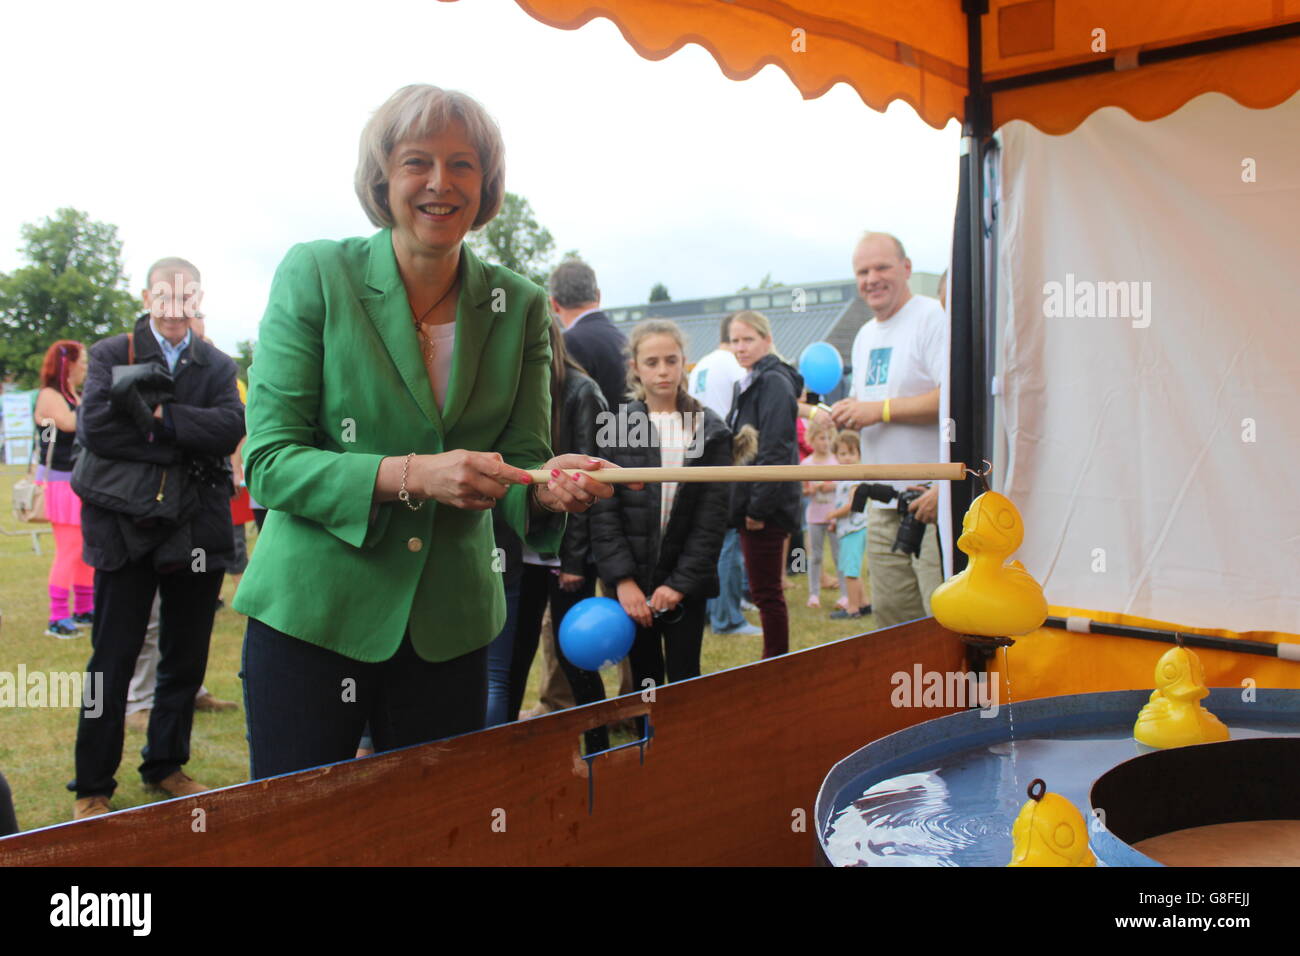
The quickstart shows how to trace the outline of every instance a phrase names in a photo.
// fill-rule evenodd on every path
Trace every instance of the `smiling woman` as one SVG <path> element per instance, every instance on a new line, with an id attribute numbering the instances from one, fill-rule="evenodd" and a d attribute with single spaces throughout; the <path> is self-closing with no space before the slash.
<path id="1" fill-rule="evenodd" d="M 504 623 L 504 599 L 488 512 L 494 508 L 536 551 L 554 551 L 564 527 L 560 512 L 583 512 L 611 486 L 558 471 L 590 466 L 586 456 L 549 456 L 549 319 L 545 294 L 522 276 L 479 260 L 463 243 L 466 234 L 498 213 L 504 192 L 503 144 L 496 124 L 470 96 L 429 86 L 408 86 L 377 110 L 363 132 L 355 188 L 367 215 L 381 230 L 370 238 L 312 242 L 292 248 L 275 276 L 250 378 L 245 469 L 250 492 L 271 511 L 234 603 L 249 618 L 243 665 L 253 779 L 350 758 L 367 723 L 380 752 L 481 728 L 486 714 L 486 646 Z M 532 485 L 524 469 L 550 469 L 547 485 Z"/>

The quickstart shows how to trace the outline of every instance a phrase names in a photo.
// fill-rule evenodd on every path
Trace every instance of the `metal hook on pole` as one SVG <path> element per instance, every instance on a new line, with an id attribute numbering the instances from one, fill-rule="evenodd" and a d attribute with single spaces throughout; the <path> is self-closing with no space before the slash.
<path id="1" fill-rule="evenodd" d="M 988 477 L 992 472 L 992 464 L 987 459 L 983 460 L 984 468 L 982 471 L 976 471 L 967 467 L 966 471 L 969 476 L 979 478 L 985 492 L 991 491 L 988 481 Z"/>

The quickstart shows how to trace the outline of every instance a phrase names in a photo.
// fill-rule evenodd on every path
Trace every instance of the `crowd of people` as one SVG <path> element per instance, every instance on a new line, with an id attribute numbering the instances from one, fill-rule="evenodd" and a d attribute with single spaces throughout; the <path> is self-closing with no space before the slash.
<path id="1" fill-rule="evenodd" d="M 47 634 L 66 639 L 91 626 L 90 672 L 104 674 L 103 714 L 81 713 L 75 752 L 75 819 L 109 813 L 130 710 L 148 735 L 139 771 L 146 785 L 176 797 L 207 789 L 184 773 L 195 709 L 228 709 L 202 686 L 223 577 L 242 575 L 232 606 L 247 618 L 241 673 L 253 780 L 518 720 L 529 673 L 541 649 L 543 699 L 583 705 L 605 697 L 601 675 L 573 666 L 553 645 L 566 613 L 596 593 L 616 599 L 637 627 L 620 674 L 620 694 L 700 675 L 703 635 L 761 635 L 764 659 L 789 651 L 787 573 L 793 554 L 804 553 L 812 608 L 825 588 L 838 586 L 837 619 L 875 614 L 880 627 L 925 615 L 938 572 L 934 488 L 919 488 L 906 509 L 927 525 L 919 557 L 894 548 L 902 511 L 880 500 L 863 511 L 851 482 L 605 484 L 573 471 L 617 468 L 937 461 L 939 389 L 947 362 L 946 322 L 938 302 L 910 293 L 910 261 L 895 237 L 870 232 L 851 255 L 860 294 L 875 314 L 854 340 L 849 395 L 828 408 L 776 348 L 770 320 L 755 310 L 726 316 L 717 348 L 688 370 L 687 342 L 674 322 L 651 318 L 624 334 L 604 312 L 594 270 L 576 257 L 555 268 L 547 290 L 476 255 L 463 240 L 499 213 L 505 190 L 502 134 L 484 108 L 468 96 L 424 85 L 401 88 L 364 127 L 354 188 L 377 233 L 367 238 L 306 242 L 289 250 L 273 280 L 245 396 L 234 362 L 204 338 L 199 269 L 177 257 L 153 264 L 135 329 L 93 345 L 57 341 L 46 356 L 35 414 L 56 550 Z M 249 556 L 243 526 L 255 514 L 261 533 Z M 606 728 L 587 733 L 588 752 L 609 746 Z M 825 571 L 828 544 L 838 578 Z"/>

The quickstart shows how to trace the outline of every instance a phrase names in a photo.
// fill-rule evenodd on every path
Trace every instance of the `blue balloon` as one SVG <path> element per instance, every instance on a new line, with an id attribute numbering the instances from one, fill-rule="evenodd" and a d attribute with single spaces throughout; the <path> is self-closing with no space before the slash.
<path id="1" fill-rule="evenodd" d="M 843 363 L 839 352 L 827 342 L 815 342 L 804 348 L 799 360 L 799 368 L 807 388 L 811 391 L 823 395 L 832 391 L 840 384 L 843 376 Z"/>
<path id="2" fill-rule="evenodd" d="M 626 656 L 634 641 L 636 629 L 635 623 L 624 611 L 618 601 L 607 597 L 591 597 L 578 602 L 566 613 L 560 625 L 558 637 L 561 650 L 571 663 L 584 670 L 595 671 L 619 662 Z"/>

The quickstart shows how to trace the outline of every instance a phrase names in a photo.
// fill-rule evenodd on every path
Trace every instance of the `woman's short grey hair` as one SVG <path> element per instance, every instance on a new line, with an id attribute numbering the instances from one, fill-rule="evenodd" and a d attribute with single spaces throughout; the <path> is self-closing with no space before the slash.
<path id="1" fill-rule="evenodd" d="M 377 227 L 392 227 L 394 222 L 387 198 L 389 160 L 394 148 L 403 141 L 421 139 L 440 133 L 455 119 L 464 124 L 468 138 L 477 151 L 483 175 L 479 211 L 472 228 L 479 228 L 493 219 L 500 210 L 504 196 L 504 145 L 498 125 L 476 100 L 459 91 L 448 91 L 428 84 L 412 84 L 399 90 L 373 114 L 362 132 L 355 182 L 357 195 L 369 220 Z"/>
<path id="2" fill-rule="evenodd" d="M 562 308 L 573 308 L 597 301 L 600 295 L 594 271 L 588 264 L 579 258 L 571 257 L 556 267 L 549 278 L 549 293 Z"/>

